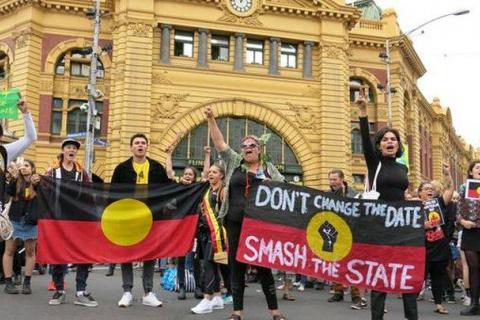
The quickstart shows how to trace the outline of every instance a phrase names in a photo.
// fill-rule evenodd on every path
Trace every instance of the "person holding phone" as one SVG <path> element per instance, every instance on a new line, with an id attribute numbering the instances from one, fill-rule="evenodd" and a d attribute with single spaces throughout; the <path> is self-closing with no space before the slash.
<path id="1" fill-rule="evenodd" d="M 378 192 L 378 199 L 388 201 L 401 201 L 405 200 L 405 192 L 409 186 L 408 173 L 408 168 L 395 160 L 403 155 L 403 146 L 401 142 L 399 131 L 393 128 L 385 127 L 377 131 L 372 145 L 370 138 L 370 132 L 367 111 L 367 102 L 365 96 L 365 89 L 362 85 L 360 89 L 360 95 L 355 102 L 359 109 L 360 128 L 364 155 L 368 170 L 368 180 L 370 183 L 370 189 L 376 181 L 376 192 Z M 371 292 L 371 310 L 372 320 L 382 320 L 384 317 L 386 293 L 373 290 Z M 418 320 L 418 315 L 416 294 L 403 294 L 404 314 L 405 318 L 409 320 Z"/>

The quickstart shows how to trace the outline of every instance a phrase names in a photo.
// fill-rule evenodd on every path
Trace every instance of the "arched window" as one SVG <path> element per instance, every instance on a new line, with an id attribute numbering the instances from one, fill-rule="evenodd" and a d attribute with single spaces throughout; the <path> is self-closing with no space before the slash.
<path id="1" fill-rule="evenodd" d="M 8 56 L 4 51 L 0 51 L 0 81 L 6 80 L 8 76 L 9 68 L 9 60 Z"/>
<path id="2" fill-rule="evenodd" d="M 69 75 L 73 77 L 90 77 L 91 52 L 91 48 L 85 48 L 81 49 L 73 49 L 68 51 L 60 57 L 57 61 L 55 68 L 55 75 L 65 75 L 65 69 L 69 67 Z M 97 71 L 97 78 L 104 78 L 104 68 L 102 63 L 98 58 Z M 70 62 L 67 67 L 66 61 Z"/>
<path id="3" fill-rule="evenodd" d="M 372 84 L 371 84 L 363 79 L 359 78 L 355 78 L 354 77 L 350 78 L 350 101 L 353 102 L 359 97 L 360 91 L 360 86 L 366 86 L 368 89 L 368 93 L 367 95 L 369 104 L 370 103 L 375 103 L 376 101 L 374 92 L 372 88 Z"/>
<path id="4" fill-rule="evenodd" d="M 266 133 L 270 133 L 271 137 L 267 143 L 264 150 L 268 155 L 270 159 L 277 167 L 281 173 L 285 176 L 288 181 L 294 181 L 302 180 L 303 172 L 299 164 L 293 151 L 283 138 L 270 128 L 263 124 L 247 118 L 220 117 L 216 119 L 217 123 L 227 142 L 234 150 L 239 150 L 241 139 L 247 135 L 255 135 L 259 137 Z M 192 130 L 180 141 L 175 150 L 173 156 L 173 165 L 178 174 L 188 165 L 198 166 L 202 170 L 204 157 L 203 149 L 208 143 L 208 127 L 205 122 Z M 214 161 L 219 159 L 217 152 L 213 150 L 212 155 Z M 214 143 L 210 141 L 212 147 Z"/>
<path id="5" fill-rule="evenodd" d="M 52 104 L 51 121 L 51 135 L 64 135 L 79 134 L 79 138 L 86 131 L 87 113 L 88 108 L 87 106 L 88 100 L 86 88 L 88 84 L 90 74 L 91 52 L 91 48 L 77 49 L 69 49 L 59 57 L 55 65 L 55 77 Z M 103 111 L 103 101 L 104 96 L 96 102 L 96 108 L 98 112 L 95 124 L 95 136 L 100 136 Z M 99 85 L 103 84 L 105 73 L 103 65 L 99 58 L 97 77 Z M 72 81 L 65 81 L 65 78 L 70 78 Z M 56 90 L 57 86 L 63 89 Z"/>
<path id="6" fill-rule="evenodd" d="M 351 138 L 352 154 L 363 154 L 363 151 L 362 142 L 360 130 L 357 128 L 356 128 L 352 130 L 351 135 L 352 136 Z"/>

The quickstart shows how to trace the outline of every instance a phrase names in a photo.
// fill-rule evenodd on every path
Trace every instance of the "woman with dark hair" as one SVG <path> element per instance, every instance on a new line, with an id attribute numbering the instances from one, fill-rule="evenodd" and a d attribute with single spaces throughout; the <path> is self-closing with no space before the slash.
<path id="1" fill-rule="evenodd" d="M 395 160 L 403 155 L 403 148 L 398 130 L 389 127 L 385 127 L 381 129 L 375 134 L 373 147 L 370 139 L 369 124 L 367 114 L 367 106 L 363 88 L 361 88 L 359 97 L 356 102 L 359 108 L 359 114 L 360 126 L 364 155 L 368 170 L 368 181 L 373 185 L 376 176 L 376 184 L 379 195 L 378 199 L 388 201 L 400 201 L 405 200 L 405 192 L 409 186 L 408 173 L 408 168 Z M 379 320 L 384 319 L 386 293 L 373 290 L 371 292 L 371 308 L 372 320 Z M 418 315 L 416 294 L 403 294 L 404 314 L 406 319 L 411 320 L 418 320 Z"/>
<path id="2" fill-rule="evenodd" d="M 31 160 L 24 160 L 19 170 L 18 178 L 10 183 L 7 187 L 7 193 L 12 197 L 12 204 L 10 209 L 9 216 L 13 226 L 13 235 L 11 239 L 6 240 L 6 245 L 5 252 L 3 256 L 3 266 L 6 280 L 6 283 L 4 291 L 9 294 L 17 294 L 20 292 L 11 281 L 13 265 L 13 259 L 20 240 L 24 242 L 26 258 L 25 269 L 25 276 L 22 290 L 22 294 L 31 294 L 30 282 L 35 264 L 35 248 L 37 236 L 37 227 L 36 225 L 34 201 L 36 194 L 34 187 L 40 180 L 40 176 L 36 174 L 35 165 Z"/>
<path id="3" fill-rule="evenodd" d="M 231 282 L 233 298 L 234 310 L 228 320 L 243 320 L 243 302 L 245 286 L 245 274 L 247 265 L 236 260 L 236 256 L 240 238 L 240 233 L 245 212 L 244 207 L 249 193 L 253 185 L 257 184 L 262 180 L 270 179 L 276 181 L 284 181 L 283 177 L 271 162 L 263 162 L 261 155 L 263 146 L 258 138 L 254 136 L 246 136 L 241 141 L 241 154 L 236 152 L 228 146 L 217 124 L 211 107 L 206 107 L 205 112 L 211 137 L 215 147 L 225 164 L 225 198 L 219 213 L 219 219 L 223 219 L 227 234 L 229 246 L 229 262 L 231 274 Z M 275 285 L 271 269 L 257 267 L 257 275 L 261 282 L 263 291 L 270 311 L 274 320 L 286 320 L 286 317 L 282 315 L 278 309 L 278 304 Z"/>
<path id="4" fill-rule="evenodd" d="M 469 280 L 471 296 L 471 305 L 459 314 L 466 316 L 480 315 L 479 294 L 480 296 L 480 201 L 471 200 L 466 198 L 466 187 L 463 183 L 460 188 L 458 207 L 459 222 L 463 228 L 461 243 L 461 249 L 465 252 L 469 273 Z M 480 160 L 476 160 L 471 163 L 468 168 L 467 179 L 471 179 L 480 180 Z"/>
<path id="5" fill-rule="evenodd" d="M 178 257 L 177 272 L 177 281 L 179 289 L 178 296 L 177 296 L 179 300 L 186 300 L 186 281 L 185 268 L 188 257 L 192 262 L 195 281 L 195 288 L 194 297 L 201 300 L 203 297 L 202 291 L 200 285 L 200 277 L 201 267 L 198 259 L 194 258 L 194 253 L 192 252 L 185 257 Z M 168 177 L 173 180 L 175 179 L 175 174 L 173 167 L 172 157 L 175 145 L 179 142 L 183 134 L 179 131 L 175 140 L 166 150 L 167 157 L 165 165 Z M 179 179 L 180 184 L 188 185 L 197 181 L 199 175 L 198 170 L 194 167 L 189 165 L 184 168 L 182 175 Z M 204 167 L 201 179 L 206 180 L 206 174 L 210 165 L 210 147 L 207 146 L 203 148 L 205 153 Z"/>
<path id="6" fill-rule="evenodd" d="M 425 243 L 426 249 L 427 274 L 430 274 L 432 290 L 432 292 L 436 306 L 435 312 L 442 314 L 448 314 L 448 310 L 442 304 L 444 290 L 448 283 L 447 268 L 451 257 L 450 248 L 450 232 L 454 219 L 449 215 L 453 215 L 452 211 L 446 208 L 451 201 L 454 190 L 453 183 L 448 165 L 444 165 L 443 169 L 444 179 L 446 186 L 443 192 L 436 193 L 431 182 L 427 181 L 421 183 L 418 189 L 419 199 L 424 202 L 434 199 L 437 199 L 443 219 L 437 216 L 427 217 L 426 221 L 424 225 L 426 232 L 426 239 Z"/>

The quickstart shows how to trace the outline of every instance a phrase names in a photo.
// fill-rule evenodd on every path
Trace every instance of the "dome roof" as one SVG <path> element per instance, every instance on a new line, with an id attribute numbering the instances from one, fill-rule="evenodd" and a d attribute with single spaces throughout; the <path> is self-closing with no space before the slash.
<path id="1" fill-rule="evenodd" d="M 382 9 L 376 4 L 374 0 L 361 0 L 356 2 L 355 1 L 354 6 L 362 10 L 362 18 L 370 20 L 381 20 L 382 18 Z"/>

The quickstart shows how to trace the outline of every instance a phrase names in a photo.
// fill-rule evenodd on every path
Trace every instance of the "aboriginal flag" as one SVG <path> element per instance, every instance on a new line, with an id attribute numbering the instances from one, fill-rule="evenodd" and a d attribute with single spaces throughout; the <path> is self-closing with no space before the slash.
<path id="1" fill-rule="evenodd" d="M 37 261 L 41 263 L 57 264 L 64 263 L 96 263 L 144 261 L 165 257 L 183 256 L 192 249 L 194 236 L 196 232 L 198 216 L 197 210 L 208 184 L 200 183 L 188 186 L 172 183 L 153 185 L 136 185 L 81 183 L 43 177 L 37 191 L 38 219 L 38 244 Z"/>
<path id="2" fill-rule="evenodd" d="M 478 180 L 468 180 L 468 187 L 467 194 L 467 198 L 472 199 L 480 199 L 480 181 Z"/>
<path id="3" fill-rule="evenodd" d="M 423 228 L 424 218 L 420 202 L 410 201 L 393 202 L 362 200 L 340 197 L 308 188 L 270 181 L 263 183 L 251 192 L 247 201 L 246 216 L 243 222 L 239 248 L 236 259 L 242 262 L 311 276 L 352 286 L 363 287 L 385 292 L 407 293 L 420 291 L 424 280 L 425 258 L 425 236 Z"/>

